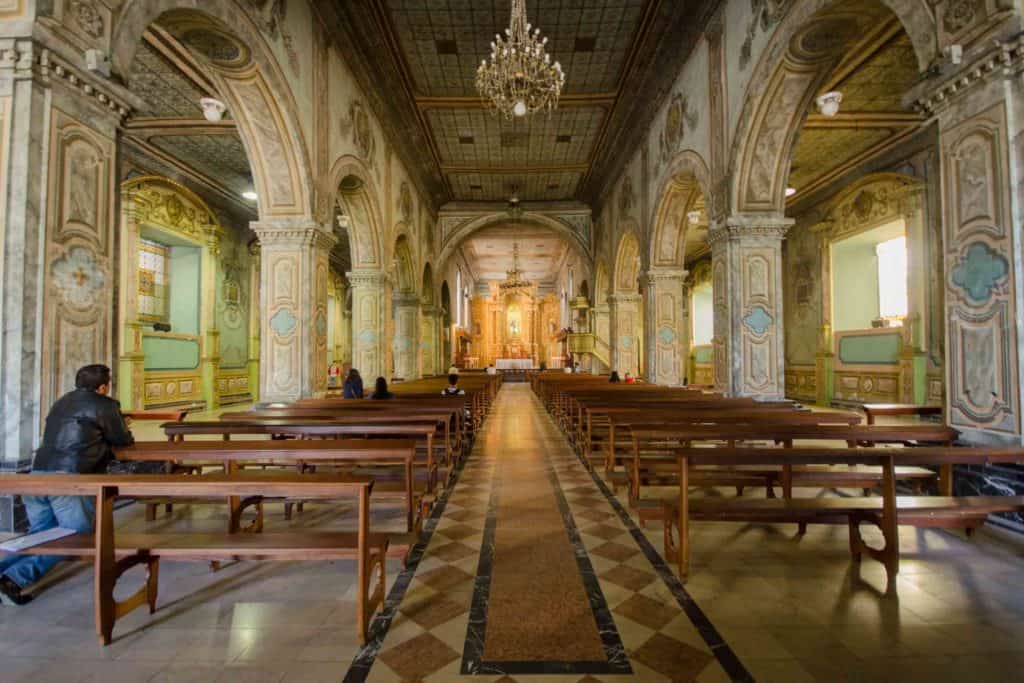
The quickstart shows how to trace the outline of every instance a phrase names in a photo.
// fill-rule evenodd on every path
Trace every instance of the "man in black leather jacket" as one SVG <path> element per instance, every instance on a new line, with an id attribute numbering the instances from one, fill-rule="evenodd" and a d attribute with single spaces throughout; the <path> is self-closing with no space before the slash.
<path id="1" fill-rule="evenodd" d="M 109 397 L 111 374 L 110 369 L 103 365 L 89 365 L 80 369 L 76 376 L 76 389 L 60 398 L 53 406 L 46 420 L 43 441 L 34 458 L 33 472 L 84 474 L 104 472 L 109 461 L 113 458 L 112 447 L 129 445 L 135 442 L 120 411 L 120 403 Z M 83 533 L 92 532 L 95 500 L 88 496 L 24 496 L 24 501 L 30 524 L 30 534 L 59 526 Z M 56 556 L 26 556 L 12 555 L 0 560 L 0 603 L 22 605 L 32 599 L 21 590 L 38 580 L 64 558 Z"/>

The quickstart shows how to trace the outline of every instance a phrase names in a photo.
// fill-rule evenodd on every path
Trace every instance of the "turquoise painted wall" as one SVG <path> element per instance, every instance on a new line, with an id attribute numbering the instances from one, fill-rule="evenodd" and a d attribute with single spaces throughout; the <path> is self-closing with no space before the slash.
<path id="1" fill-rule="evenodd" d="M 170 294 L 169 299 L 169 318 L 173 333 L 198 335 L 200 330 L 200 311 L 199 307 L 201 282 L 201 253 L 199 247 L 190 247 L 172 246 L 170 250 L 169 267 Z"/>
<path id="2" fill-rule="evenodd" d="M 200 360 L 200 345 L 198 341 L 169 338 L 157 336 L 143 336 L 142 348 L 145 358 L 144 368 L 148 371 L 167 370 L 189 370 L 198 368 Z"/>
<path id="3" fill-rule="evenodd" d="M 872 322 L 878 315 L 878 279 L 875 243 L 852 239 L 842 242 L 835 243 L 832 248 L 833 292 L 833 331 L 871 328 Z"/>
<path id="4" fill-rule="evenodd" d="M 901 332 L 897 331 L 889 334 L 854 336 L 845 336 L 840 339 L 838 352 L 839 358 L 844 364 L 878 364 L 893 365 L 899 363 L 899 356 L 902 345 L 902 337 Z"/>

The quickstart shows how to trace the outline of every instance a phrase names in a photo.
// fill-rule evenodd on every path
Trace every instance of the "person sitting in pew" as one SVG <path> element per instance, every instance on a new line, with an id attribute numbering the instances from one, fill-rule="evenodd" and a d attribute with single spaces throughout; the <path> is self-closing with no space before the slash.
<path id="1" fill-rule="evenodd" d="M 612 370 L 609 377 L 609 383 L 620 383 L 621 381 L 620 377 L 617 370 Z"/>
<path id="2" fill-rule="evenodd" d="M 374 400 L 385 400 L 394 398 L 394 393 L 389 391 L 387 382 L 384 377 L 377 377 L 375 384 L 375 389 L 370 398 Z"/>
<path id="3" fill-rule="evenodd" d="M 636 382 L 635 378 L 628 372 L 627 372 L 625 376 L 624 382 L 628 384 L 635 384 Z"/>
<path id="4" fill-rule="evenodd" d="M 441 395 L 444 396 L 450 396 L 465 395 L 465 391 L 458 387 L 458 382 L 459 376 L 456 374 L 449 374 L 448 379 L 449 385 L 442 390 Z"/>
<path id="5" fill-rule="evenodd" d="M 364 398 L 364 390 L 361 376 L 357 369 L 351 368 L 343 386 L 343 399 L 360 399 Z"/>
<path id="6" fill-rule="evenodd" d="M 106 365 L 89 365 L 77 370 L 76 389 L 64 395 L 52 407 L 46 419 L 42 443 L 35 455 L 32 467 L 33 472 L 80 474 L 102 473 L 113 459 L 112 447 L 130 446 L 135 441 L 121 413 L 119 402 L 109 397 L 111 372 Z M 36 533 L 57 527 L 69 529 L 82 533 L 91 533 L 94 524 L 95 500 L 88 496 L 23 496 L 30 527 L 29 533 Z M 39 580 L 65 557 L 49 555 L 10 555 L 0 561 L 0 604 L 23 605 L 31 601 L 31 596 L 24 594 L 23 589 Z"/>

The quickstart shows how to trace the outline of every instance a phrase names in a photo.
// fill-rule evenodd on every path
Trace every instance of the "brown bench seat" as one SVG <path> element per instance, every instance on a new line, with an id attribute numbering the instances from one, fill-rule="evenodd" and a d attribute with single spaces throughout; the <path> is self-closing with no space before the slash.
<path id="1" fill-rule="evenodd" d="M 0 493 L 23 495 L 87 495 L 96 497 L 95 533 L 71 536 L 24 550 L 25 554 L 66 555 L 94 562 L 96 625 L 101 644 L 110 643 L 115 622 L 138 607 L 147 606 L 152 614 L 157 608 L 159 559 L 188 560 L 357 560 L 357 635 L 365 642 L 371 617 L 385 599 L 385 557 L 401 554 L 405 549 L 393 546 L 390 534 L 370 533 L 369 509 L 372 480 L 340 476 L 263 473 L 238 473 L 209 475 L 84 475 L 35 474 L 0 476 Z M 116 533 L 113 518 L 114 501 L 119 497 L 227 497 L 233 495 L 248 497 L 279 497 L 300 496 L 305 499 L 356 499 L 356 531 L 315 531 L 299 530 L 262 534 L 208 533 Z M 141 564 L 147 568 L 146 582 L 137 592 L 122 601 L 115 598 L 115 584 L 126 571 Z"/>

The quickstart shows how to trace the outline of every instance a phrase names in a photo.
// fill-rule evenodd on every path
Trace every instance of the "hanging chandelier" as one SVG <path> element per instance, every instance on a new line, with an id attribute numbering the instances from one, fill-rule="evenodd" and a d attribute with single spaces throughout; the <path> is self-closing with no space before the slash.
<path id="1" fill-rule="evenodd" d="M 519 259 L 518 243 L 514 241 L 513 248 L 513 269 L 506 271 L 506 278 L 503 282 L 499 283 L 499 288 L 503 295 L 517 295 L 525 293 L 532 287 L 532 283 L 525 279 L 519 269 L 518 257 Z"/>
<path id="2" fill-rule="evenodd" d="M 504 36 L 498 33 L 492 43 L 490 60 L 483 59 L 477 71 L 476 86 L 486 105 L 492 107 L 506 118 L 521 117 L 543 110 L 551 111 L 556 108 L 565 79 L 560 63 L 555 61 L 553 65 L 545 49 L 548 38 L 541 38 L 539 28 L 534 28 L 527 22 L 525 0 L 512 0 L 510 26 L 506 28 Z"/>

